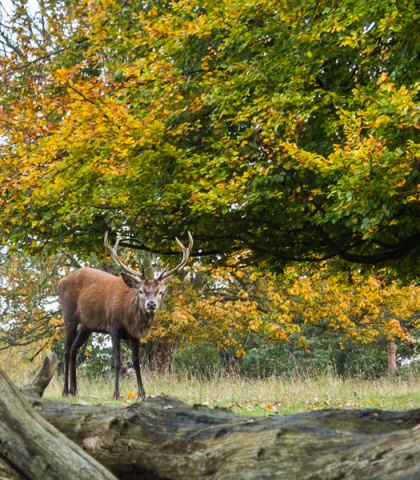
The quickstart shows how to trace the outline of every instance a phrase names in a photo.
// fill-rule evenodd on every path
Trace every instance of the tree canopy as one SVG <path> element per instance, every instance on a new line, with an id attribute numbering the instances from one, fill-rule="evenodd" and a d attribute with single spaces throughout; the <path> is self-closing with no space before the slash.
<path id="1" fill-rule="evenodd" d="M 199 255 L 240 253 L 251 262 L 264 262 L 277 269 L 294 260 L 317 260 L 335 257 L 368 265 L 405 258 L 412 275 L 418 274 L 420 239 L 419 176 L 419 78 L 418 3 L 414 0 L 384 2 L 352 0 L 337 1 L 241 0 L 120 1 L 114 0 L 41 0 L 37 12 L 28 10 L 25 0 L 16 0 L 13 16 L 1 10 L 0 105 L 0 233 L 14 244 L 52 252 L 65 245 L 80 251 L 90 251 L 100 244 L 106 230 L 123 232 L 142 248 L 167 253 L 173 248 L 164 242 L 193 231 Z"/>

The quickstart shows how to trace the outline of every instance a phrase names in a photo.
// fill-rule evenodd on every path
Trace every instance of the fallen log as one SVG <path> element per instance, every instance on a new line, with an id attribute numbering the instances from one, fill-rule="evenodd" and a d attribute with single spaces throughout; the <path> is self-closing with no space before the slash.
<path id="1" fill-rule="evenodd" d="M 45 480 L 54 479 L 67 480 L 82 479 L 86 480 L 97 479 L 116 479 L 113 475 L 89 455 L 80 447 L 70 440 L 35 411 L 28 402 L 0 368 L 0 479 L 18 479 Z"/>
<path id="2" fill-rule="evenodd" d="M 291 479 L 323 480 L 334 479 L 393 479 L 415 480 L 420 478 L 420 410 L 401 412 L 374 410 L 356 410 L 334 409 L 265 418 L 234 415 L 224 410 L 211 409 L 201 406 L 191 406 L 169 396 L 161 396 L 123 408 L 71 404 L 51 401 L 30 396 L 29 400 L 35 410 L 71 440 L 76 443 L 119 478 L 126 480 L 137 478 L 148 479 Z"/>
<path id="3" fill-rule="evenodd" d="M 329 410 L 266 418 L 249 418 L 199 406 L 192 407 L 171 397 L 161 396 L 126 408 L 114 409 L 63 404 L 43 403 L 36 406 L 41 415 L 67 436 L 90 452 L 95 458 L 120 478 L 181 479 L 221 478 L 226 479 L 274 478 L 295 479 L 335 479 L 339 478 L 372 479 L 420 478 L 419 464 L 420 454 L 420 411 L 408 412 L 385 412 L 378 410 Z"/>

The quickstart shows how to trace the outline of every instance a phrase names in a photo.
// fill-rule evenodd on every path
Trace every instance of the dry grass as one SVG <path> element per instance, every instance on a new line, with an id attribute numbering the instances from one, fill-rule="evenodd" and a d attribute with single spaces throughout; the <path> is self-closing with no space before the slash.
<path id="1" fill-rule="evenodd" d="M 344 380 L 334 376 L 326 376 L 319 378 L 302 378 L 282 380 L 274 378 L 259 380 L 252 380 L 234 376 L 219 375 L 207 380 L 182 376 L 168 376 L 164 377 L 149 373 L 144 375 L 144 382 L 148 396 L 155 396 L 165 394 L 177 397 L 190 404 L 204 404 L 213 407 L 227 407 L 236 413 L 255 415 L 284 414 L 327 408 L 376 408 L 396 410 L 406 410 L 420 407 L 420 379 L 410 376 L 406 378 L 383 378 L 372 381 L 352 379 Z M 79 383 L 80 400 L 91 403 L 107 403 L 115 405 L 126 405 L 135 401 L 135 379 L 130 379 L 121 381 L 121 391 L 124 398 L 119 402 L 112 402 L 113 375 L 104 378 L 96 379 L 80 378 Z M 61 399 L 61 379 L 55 378 L 46 393 L 46 398 Z"/>
<path id="2" fill-rule="evenodd" d="M 214 375 L 210 380 L 185 375 L 161 376 L 147 371 L 144 375 L 144 382 L 148 397 L 163 394 L 174 396 L 190 404 L 204 404 L 213 407 L 227 407 L 236 413 L 254 415 L 286 414 L 325 408 L 376 408 L 396 410 L 420 408 L 420 377 L 413 375 L 392 378 L 384 377 L 376 380 L 342 379 L 332 375 L 326 375 L 319 378 L 305 378 L 285 379 L 271 378 L 259 380 L 250 380 L 238 376 Z M 124 398 L 118 402 L 112 402 L 113 374 L 107 376 L 93 379 L 81 375 L 79 379 L 79 397 L 69 401 L 121 405 L 125 405 L 135 402 L 135 378 L 123 379 L 121 383 L 121 392 Z M 19 385 L 23 385 L 33 374 L 38 366 L 23 360 L 21 355 L 17 356 L 10 355 L 6 355 L 0 355 L 0 360 L 6 373 Z M 44 394 L 46 398 L 61 400 L 62 380 L 57 374 Z"/>

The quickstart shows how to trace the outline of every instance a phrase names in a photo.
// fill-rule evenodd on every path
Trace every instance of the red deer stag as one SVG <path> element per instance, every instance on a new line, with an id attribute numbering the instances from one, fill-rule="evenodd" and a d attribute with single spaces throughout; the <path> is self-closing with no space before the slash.
<path id="1" fill-rule="evenodd" d="M 118 256 L 117 251 L 121 239 L 118 239 L 112 249 L 108 243 L 108 232 L 104 238 L 105 245 L 114 261 L 126 271 L 120 277 L 92 268 L 82 268 L 68 275 L 59 282 L 59 294 L 66 334 L 64 382 L 63 396 L 77 395 L 76 364 L 77 351 L 87 340 L 93 331 L 110 334 L 114 353 L 115 381 L 114 398 L 119 399 L 119 378 L 121 366 L 121 339 L 126 340 L 131 348 L 133 366 L 136 374 L 138 389 L 138 396 L 145 400 L 145 393 L 141 376 L 139 358 L 140 339 L 147 338 L 159 308 L 163 291 L 175 273 L 186 265 L 193 245 L 192 235 L 188 231 L 189 243 L 187 248 L 176 238 L 182 250 L 183 256 L 181 262 L 172 270 L 162 272 L 156 280 L 146 279 L 143 268 L 141 274 L 124 264 Z"/>

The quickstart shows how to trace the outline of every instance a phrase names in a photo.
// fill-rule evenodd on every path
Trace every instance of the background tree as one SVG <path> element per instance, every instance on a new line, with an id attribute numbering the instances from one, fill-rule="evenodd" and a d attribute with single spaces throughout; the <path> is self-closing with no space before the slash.
<path id="1" fill-rule="evenodd" d="M 101 243 L 105 229 L 120 230 L 141 241 L 138 247 L 168 253 L 164 242 L 191 229 L 200 255 L 219 253 L 221 261 L 229 254 L 247 251 L 249 261 L 267 261 L 271 268 L 283 268 L 285 263 L 303 259 L 312 261 L 338 256 L 348 261 L 371 264 L 400 259 L 393 264 L 413 278 L 418 274 L 419 222 L 418 100 L 419 96 L 417 35 L 418 5 L 414 0 L 386 3 L 353 1 L 333 2 L 223 1 L 215 2 L 125 2 L 94 0 L 79 2 L 44 1 L 32 18 L 25 10 L 21 0 L 9 28 L 2 27 L 3 49 L 0 66 L 2 112 L 0 126 L 2 144 L 0 229 L 12 242 L 33 250 L 41 245 L 52 252 L 64 244 L 83 252 Z"/>
<path id="2" fill-rule="evenodd" d="M 0 267 L 0 313 L 1 317 L 0 330 L 0 350 L 11 347 L 26 347 L 27 355 L 32 361 L 43 349 L 50 347 L 55 340 L 61 338 L 61 320 L 57 300 L 57 284 L 61 274 L 65 271 L 66 266 L 62 256 L 50 257 L 46 259 L 42 257 L 30 257 L 17 252 L 11 253 L 3 246 Z"/>
<path id="3" fill-rule="evenodd" d="M 232 258 L 230 266 L 214 268 L 200 264 L 190 265 L 184 272 L 185 278 L 171 283 L 158 322 L 154 327 L 151 340 L 143 346 L 144 363 L 162 373 L 171 372 L 178 351 L 177 367 L 184 369 L 192 368 L 205 374 L 221 368 L 250 375 L 290 374 L 309 370 L 313 373 L 324 371 L 327 365 L 342 374 L 358 371 L 369 375 L 383 372 L 387 366 L 379 358 L 386 359 L 386 343 L 413 346 L 418 339 L 420 302 L 419 286 L 389 282 L 385 271 L 382 278 L 333 272 L 328 268 L 291 267 L 281 276 L 260 268 L 252 268 Z M 2 321 L 0 327 L 0 348 L 23 347 L 31 360 L 46 347 L 60 353 L 63 336 L 62 320 L 56 294 L 58 281 L 68 270 L 78 266 L 73 257 L 63 255 L 45 258 L 7 252 L 0 267 Z M 102 336 L 85 347 L 83 358 L 86 371 L 94 375 L 109 371 L 112 365 L 112 351 Z M 123 252 L 127 263 L 139 264 L 139 256 Z M 105 269 L 110 267 L 92 256 L 88 263 Z M 159 270 L 164 267 L 160 260 L 148 258 L 151 267 Z M 363 346 L 369 345 L 369 355 Z"/>
<path id="4" fill-rule="evenodd" d="M 153 333 L 156 338 L 165 338 L 169 343 L 183 348 L 196 346 L 200 350 L 205 346 L 220 354 L 226 369 L 240 368 L 249 374 L 250 362 L 261 360 L 261 370 L 268 374 L 292 371 L 297 368 L 307 368 L 307 363 L 311 361 L 313 370 L 322 371 L 328 363 L 339 373 L 354 372 L 357 361 L 365 348 L 378 342 L 386 360 L 387 343 L 397 342 L 403 345 L 414 345 L 418 339 L 420 300 L 420 287 L 413 285 L 401 285 L 370 276 L 365 277 L 354 272 L 349 277 L 349 272 L 339 274 L 331 272 L 327 265 L 322 269 L 291 267 L 282 276 L 260 269 L 251 269 L 243 264 L 241 269 L 237 265 L 229 268 L 209 269 L 205 267 L 193 271 L 190 284 L 185 280 L 179 285 L 174 285 L 167 307 Z M 367 360 L 359 369 L 371 374 L 381 373 L 386 369 L 386 365 L 370 360 L 371 366 Z M 207 363 L 213 367 L 218 364 L 217 359 L 204 359 L 212 350 L 207 350 L 194 365 Z M 242 359 L 250 353 L 253 358 L 246 361 L 242 369 Z M 270 355 L 278 357 L 275 365 L 269 365 L 273 360 Z"/>
<path id="5" fill-rule="evenodd" d="M 308 332 L 325 331 L 337 349 L 351 342 L 372 342 L 375 338 L 410 339 L 405 323 L 416 307 L 416 294 L 375 277 L 357 277 L 353 286 L 321 270 L 306 276 L 286 266 L 297 261 L 319 262 L 334 257 L 370 266 L 389 261 L 410 290 L 419 273 L 419 67 L 417 34 L 418 6 L 414 0 L 395 3 L 350 1 L 338 2 L 239 1 L 123 2 L 112 0 L 43 0 L 34 11 L 25 0 L 15 0 L 13 13 L 0 9 L 0 232 L 11 248 L 45 256 L 63 249 L 87 260 L 92 251 L 101 252 L 104 231 L 123 232 L 126 244 L 159 255 L 162 260 L 176 257 L 172 238 L 193 231 L 196 255 L 228 268 L 193 274 L 191 287 L 168 299 L 168 315 L 157 329 L 162 345 L 177 347 L 188 339 L 210 341 L 230 358 L 239 358 L 248 351 L 289 341 L 297 347 L 309 346 Z M 295 279 L 290 285 L 282 283 L 291 275 Z"/>

